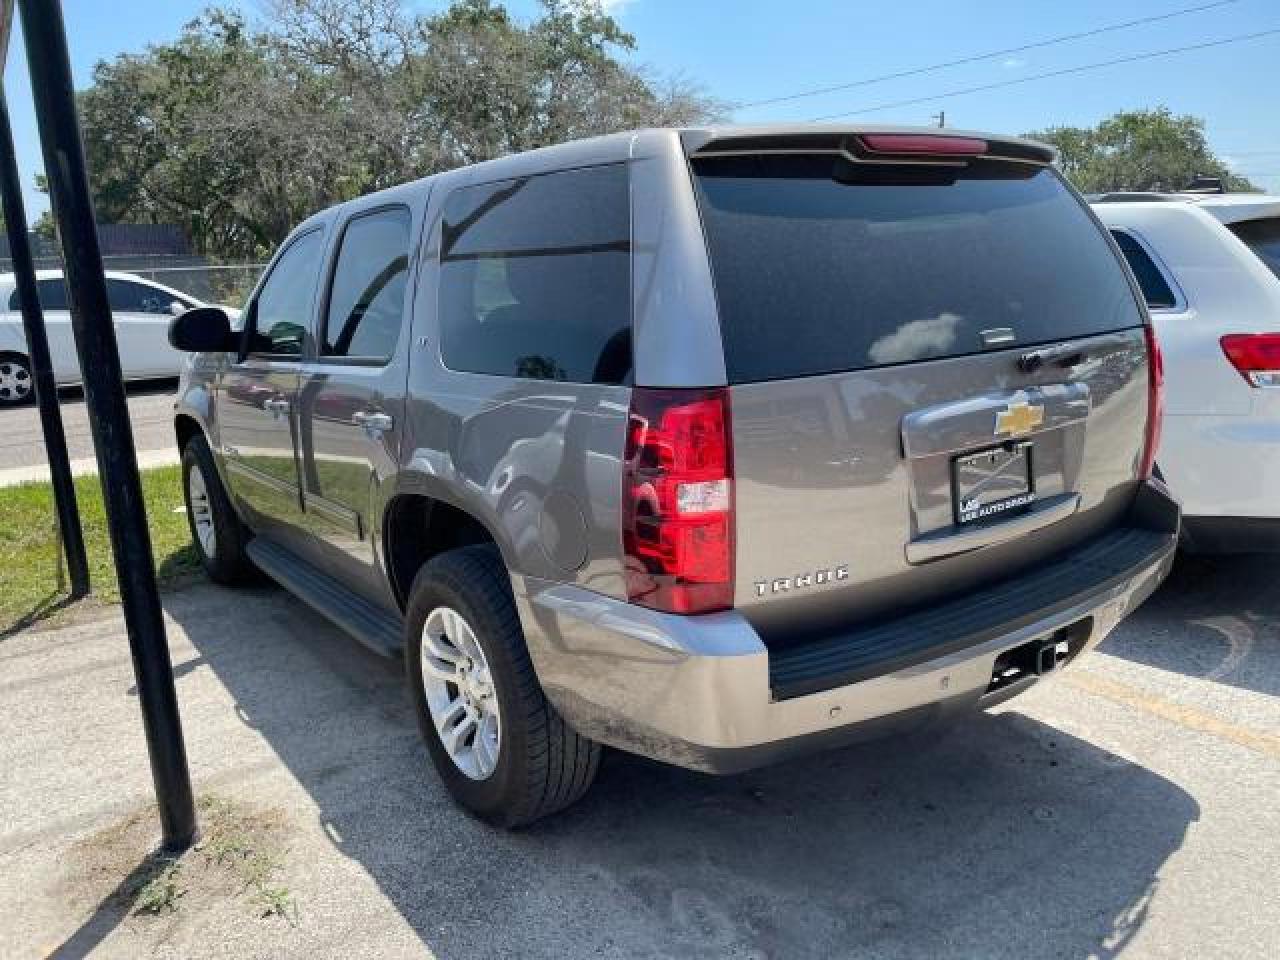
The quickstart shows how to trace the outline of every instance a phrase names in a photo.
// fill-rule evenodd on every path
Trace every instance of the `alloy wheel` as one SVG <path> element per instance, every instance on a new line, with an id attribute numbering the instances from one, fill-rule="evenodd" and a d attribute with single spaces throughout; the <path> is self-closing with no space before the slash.
<path id="1" fill-rule="evenodd" d="M 449 607 L 436 607 L 427 617 L 422 630 L 420 666 L 428 711 L 445 750 L 460 771 L 472 780 L 484 780 L 492 775 L 497 766 L 502 734 L 501 713 L 488 662 L 472 628 L 461 614 Z"/>
<path id="2" fill-rule="evenodd" d="M 9 359 L 0 360 L 0 403 L 18 403 L 26 400 L 30 394 L 33 386 L 30 371 L 25 363 L 19 360 Z"/>
<path id="3" fill-rule="evenodd" d="M 212 507 L 206 481 L 198 464 L 193 464 L 188 471 L 187 485 L 188 501 L 193 526 L 202 550 L 209 559 L 214 559 L 217 551 L 217 535 L 213 520 Z"/>

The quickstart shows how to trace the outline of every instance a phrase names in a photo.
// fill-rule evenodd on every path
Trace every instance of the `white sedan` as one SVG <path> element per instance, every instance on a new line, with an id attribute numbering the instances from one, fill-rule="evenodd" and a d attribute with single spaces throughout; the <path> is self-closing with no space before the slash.
<path id="1" fill-rule="evenodd" d="M 1280 551 L 1280 197 L 1251 194 L 1215 194 L 1119 195 L 1095 200 L 1094 210 L 1119 243 L 1148 302 L 1165 363 L 1166 415 L 1156 464 L 1184 507 L 1184 546 L 1202 552 Z"/>
<path id="2" fill-rule="evenodd" d="M 127 380 L 178 376 L 184 355 L 170 346 L 166 335 L 171 317 L 201 303 L 190 295 L 128 273 L 106 272 L 107 294 L 114 321 L 123 374 Z M 13 274 L 0 274 L 0 407 L 22 403 L 30 399 L 33 387 L 28 352 Z M 61 384 L 80 382 L 81 377 L 70 320 L 66 287 L 61 271 L 37 271 L 37 285 L 45 321 L 55 379 Z"/>

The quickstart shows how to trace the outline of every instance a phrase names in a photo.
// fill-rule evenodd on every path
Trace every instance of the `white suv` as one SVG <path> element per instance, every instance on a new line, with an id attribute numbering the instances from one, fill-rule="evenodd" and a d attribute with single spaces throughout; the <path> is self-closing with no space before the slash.
<path id="1" fill-rule="evenodd" d="M 1280 197 L 1251 194 L 1111 194 L 1095 199 L 1094 209 L 1121 247 L 1147 299 L 1166 363 L 1166 416 L 1157 465 L 1184 507 L 1184 547 L 1198 552 L 1280 551 Z"/>

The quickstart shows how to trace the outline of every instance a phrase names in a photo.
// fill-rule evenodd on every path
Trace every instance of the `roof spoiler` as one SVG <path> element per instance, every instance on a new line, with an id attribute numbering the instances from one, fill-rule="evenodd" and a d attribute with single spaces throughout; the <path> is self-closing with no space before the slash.
<path id="1" fill-rule="evenodd" d="M 691 130 L 682 132 L 681 141 L 689 157 L 771 154 L 832 154 L 844 156 L 853 162 L 926 163 L 947 163 L 966 162 L 977 155 L 1039 165 L 1052 164 L 1057 152 L 1050 146 L 1033 141 L 933 128 L 871 128 L 866 130 L 844 131 L 795 129 L 774 131 L 737 130 Z"/>

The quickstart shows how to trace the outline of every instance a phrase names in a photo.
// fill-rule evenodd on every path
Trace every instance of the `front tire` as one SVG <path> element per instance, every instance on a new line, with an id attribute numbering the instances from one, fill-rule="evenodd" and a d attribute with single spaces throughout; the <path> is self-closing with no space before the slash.
<path id="1" fill-rule="evenodd" d="M 14 353 L 2 353 L 0 357 L 0 408 L 19 406 L 34 399 L 34 384 L 30 362 L 27 357 Z"/>
<path id="2" fill-rule="evenodd" d="M 217 583 L 231 585 L 244 582 L 251 577 L 254 568 L 244 549 L 248 539 L 247 532 L 236 515 L 219 477 L 210 448 L 203 435 L 197 434 L 187 442 L 182 454 L 182 479 L 188 519 L 194 547 L 208 576 Z"/>
<path id="3" fill-rule="evenodd" d="M 522 826 L 569 806 L 586 792 L 598 771 L 601 746 L 571 730 L 543 694 L 528 654 L 505 568 L 496 547 L 481 545 L 451 550 L 430 560 L 416 576 L 409 598 L 405 651 L 409 689 L 419 726 L 434 766 L 455 801 L 482 820 L 505 828 Z"/>

